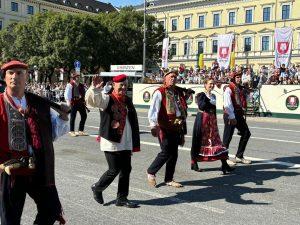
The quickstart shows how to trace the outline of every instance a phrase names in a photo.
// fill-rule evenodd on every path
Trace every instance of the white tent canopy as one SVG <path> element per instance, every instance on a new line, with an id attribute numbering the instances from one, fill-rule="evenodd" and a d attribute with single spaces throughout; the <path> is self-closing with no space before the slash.
<path id="1" fill-rule="evenodd" d="M 142 77 L 142 73 L 136 72 L 132 72 L 122 71 L 120 72 L 102 72 L 101 71 L 100 76 L 105 77 L 112 77 L 122 74 L 124 74 L 129 77 L 135 77 L 140 78 Z M 85 75 L 82 75 L 88 77 L 97 75 L 95 74 L 89 74 Z"/>

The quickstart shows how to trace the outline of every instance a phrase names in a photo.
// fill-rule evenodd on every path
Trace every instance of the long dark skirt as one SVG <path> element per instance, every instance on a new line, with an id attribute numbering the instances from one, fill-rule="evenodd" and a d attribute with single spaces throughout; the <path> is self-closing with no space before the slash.
<path id="1" fill-rule="evenodd" d="M 198 112 L 195 121 L 193 131 L 193 135 L 191 152 L 191 156 L 192 160 L 197 161 L 214 161 L 228 158 L 228 150 L 224 147 L 220 138 L 217 123 L 217 119 L 215 113 Z"/>

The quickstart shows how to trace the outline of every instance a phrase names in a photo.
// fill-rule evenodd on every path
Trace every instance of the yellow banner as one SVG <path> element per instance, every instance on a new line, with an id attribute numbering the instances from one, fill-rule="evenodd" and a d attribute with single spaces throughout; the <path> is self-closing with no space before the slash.
<path id="1" fill-rule="evenodd" d="M 230 67 L 232 70 L 235 66 L 235 52 L 231 52 L 230 61 Z"/>
<path id="2" fill-rule="evenodd" d="M 200 55 L 199 53 L 198 60 L 198 65 L 199 69 L 203 69 L 204 65 L 204 55 L 202 52 Z"/>

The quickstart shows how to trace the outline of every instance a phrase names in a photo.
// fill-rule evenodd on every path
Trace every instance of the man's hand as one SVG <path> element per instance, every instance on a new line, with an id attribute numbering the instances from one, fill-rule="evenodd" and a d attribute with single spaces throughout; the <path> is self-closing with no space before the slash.
<path id="1" fill-rule="evenodd" d="M 60 106 L 60 110 L 58 110 L 59 116 L 62 120 L 68 121 L 69 117 L 68 119 L 68 114 L 69 114 L 71 110 L 70 106 L 67 105 L 63 103 L 61 103 Z"/>
<path id="2" fill-rule="evenodd" d="M 67 106 L 70 107 L 71 107 L 71 101 L 67 100 L 66 99 Z"/>
<path id="3" fill-rule="evenodd" d="M 158 127 L 156 126 L 151 128 L 151 133 L 153 137 L 157 137 L 158 135 Z"/>
<path id="4" fill-rule="evenodd" d="M 229 119 L 228 124 L 234 126 L 237 124 L 237 120 L 235 119 Z"/>
<path id="5" fill-rule="evenodd" d="M 97 75 L 92 78 L 93 86 L 96 88 L 102 88 L 103 87 L 103 83 L 104 83 L 101 77 Z"/>
<path id="6" fill-rule="evenodd" d="M 61 102 L 60 107 L 61 111 L 65 113 L 70 113 L 71 107 L 69 105 L 62 103 Z"/>

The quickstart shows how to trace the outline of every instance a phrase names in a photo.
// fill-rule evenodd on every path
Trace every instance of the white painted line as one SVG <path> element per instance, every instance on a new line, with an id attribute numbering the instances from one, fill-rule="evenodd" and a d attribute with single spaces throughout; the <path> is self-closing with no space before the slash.
<path id="1" fill-rule="evenodd" d="M 249 126 L 249 128 L 254 129 L 267 130 L 278 131 L 289 132 L 293 132 L 300 133 L 300 130 L 290 130 L 282 129 L 272 128 L 258 127 Z M 223 124 L 219 124 L 217 125 L 224 126 L 224 124 Z"/>
<path id="2" fill-rule="evenodd" d="M 252 139 L 265 140 L 278 142 L 291 143 L 300 144 L 300 142 L 295 141 L 285 140 L 275 139 L 267 138 L 253 137 L 251 135 L 250 139 Z M 235 135 L 233 136 L 239 137 L 239 135 Z"/>
<path id="3" fill-rule="evenodd" d="M 129 187 L 130 191 L 136 192 L 141 194 L 145 194 L 152 197 L 156 198 L 167 199 L 173 202 L 183 204 L 187 206 L 191 206 L 192 207 L 201 209 L 216 213 L 220 214 L 224 214 L 225 212 L 224 210 L 209 206 L 206 206 L 205 203 L 199 203 L 186 201 L 175 197 L 171 197 L 167 195 L 159 194 L 161 193 L 153 192 L 149 191 L 133 187 Z M 82 174 L 77 174 L 79 175 L 75 175 L 75 176 L 92 181 L 95 181 L 99 179 L 99 178 L 94 177 Z M 114 182 L 110 184 L 115 187 L 118 187 L 118 184 Z"/>
<path id="4" fill-rule="evenodd" d="M 289 130 L 285 129 L 271 128 L 263 127 L 249 126 L 250 129 L 266 130 L 276 131 L 289 132 L 300 133 L 300 130 Z M 147 119 L 148 119 L 148 117 L 138 116 L 138 118 Z M 224 124 L 222 123 L 218 123 L 218 126 L 224 126 Z M 194 121 L 191 121 L 187 120 L 187 123 L 194 123 Z M 100 113 L 98 112 L 92 112 L 95 113 Z M 139 125 L 142 126 L 147 126 L 145 125 Z"/>
<path id="5" fill-rule="evenodd" d="M 289 132 L 293 132 L 300 133 L 300 130 L 288 130 L 284 129 L 270 128 L 261 127 L 249 126 L 249 128 L 254 129 L 268 130 L 277 131 Z M 148 117 L 137 116 L 139 117 L 137 118 L 141 118 L 148 119 Z M 218 123 L 219 126 L 224 126 L 224 124 L 222 123 Z M 194 121 L 191 121 L 187 120 L 188 123 L 194 123 Z"/>
<path id="6" fill-rule="evenodd" d="M 296 141 L 285 140 L 277 139 L 268 138 L 256 137 L 251 136 L 250 139 L 264 140 L 269 141 L 280 142 L 287 143 L 300 144 L 300 142 Z M 99 129 L 99 127 L 94 126 L 90 126 L 86 125 L 86 127 L 94 128 Z M 185 135 L 186 138 L 191 138 L 193 137 L 189 135 Z M 138 126 L 143 127 L 148 127 L 150 126 L 140 125 Z M 238 135 L 232 135 L 235 137 L 241 137 Z M 144 130 L 143 132 L 147 132 L 148 134 L 148 132 Z"/>
<path id="7" fill-rule="evenodd" d="M 264 159 L 251 157 L 245 157 L 245 158 L 250 160 L 253 161 L 261 162 L 269 164 L 278 164 L 290 167 L 291 168 L 300 168 L 300 164 L 289 163 L 287 162 L 277 161 Z M 160 147 L 160 145 L 156 143 L 148 142 L 141 141 L 141 144 L 147 145 Z M 188 151 L 192 150 L 191 149 L 186 147 L 179 147 L 179 150 Z M 230 157 L 235 157 L 235 155 L 233 155 L 229 154 Z"/>
<path id="8" fill-rule="evenodd" d="M 248 157 L 246 156 L 245 158 L 250 160 L 253 161 L 269 164 L 277 164 L 286 166 L 292 168 L 300 168 L 300 164 L 297 164 L 286 162 L 271 160 L 258 158 L 252 157 Z M 159 147 L 161 146 L 157 143 L 141 141 L 140 143 L 144 145 Z M 186 151 L 190 151 L 191 149 L 192 148 L 184 147 L 179 147 L 179 150 Z M 236 155 L 229 154 L 229 158 L 230 157 L 234 158 L 235 156 Z M 89 135 L 92 137 L 97 137 L 97 135 Z M 144 131 L 142 132 L 146 132 L 148 131 Z"/>

